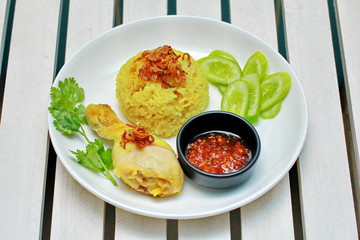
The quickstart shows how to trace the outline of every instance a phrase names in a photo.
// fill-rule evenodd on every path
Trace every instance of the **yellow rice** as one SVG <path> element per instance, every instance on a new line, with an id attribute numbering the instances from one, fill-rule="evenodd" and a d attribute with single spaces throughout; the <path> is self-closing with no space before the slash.
<path id="1" fill-rule="evenodd" d="M 178 87 L 174 87 L 166 89 L 162 87 L 160 82 L 156 82 L 146 81 L 138 77 L 139 71 L 145 60 L 136 60 L 141 56 L 141 52 L 128 60 L 121 68 L 117 76 L 116 82 L 116 94 L 122 113 L 128 120 L 134 124 L 140 124 L 146 127 L 148 131 L 161 137 L 168 137 L 175 136 L 183 124 L 190 118 L 195 115 L 204 111 L 209 102 L 208 89 L 208 84 L 204 72 L 192 57 L 190 66 L 188 66 L 188 60 L 179 58 L 182 68 L 186 73 L 186 81 Z M 184 53 L 174 49 L 174 52 L 178 55 Z"/>

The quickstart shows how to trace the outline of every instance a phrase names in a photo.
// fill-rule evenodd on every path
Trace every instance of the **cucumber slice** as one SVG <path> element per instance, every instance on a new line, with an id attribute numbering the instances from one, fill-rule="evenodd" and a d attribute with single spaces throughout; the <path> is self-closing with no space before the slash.
<path id="1" fill-rule="evenodd" d="M 247 84 L 249 94 L 248 105 L 248 109 L 247 113 L 246 118 L 249 122 L 253 124 L 257 123 L 258 120 L 260 115 L 260 101 L 261 97 L 260 80 L 258 76 L 258 74 L 249 74 L 247 75 L 242 77 L 241 80 Z"/>
<path id="2" fill-rule="evenodd" d="M 242 81 L 236 81 L 230 84 L 229 84 L 223 96 L 221 104 L 221 110 L 232 112 L 246 118 L 247 113 L 248 109 L 248 105 L 249 93 L 248 88 L 246 83 Z"/>
<path id="3" fill-rule="evenodd" d="M 280 111 L 282 103 L 282 101 L 279 101 L 277 102 L 271 107 L 263 111 L 261 111 L 260 115 L 262 119 L 271 119 L 276 117 L 276 116 Z"/>
<path id="4" fill-rule="evenodd" d="M 268 76 L 267 76 L 261 84 L 261 105 L 260 110 L 262 111 L 267 109 L 271 107 L 277 102 L 285 98 L 289 91 L 291 87 L 291 77 L 289 73 L 285 72 L 278 72 L 280 73 L 275 73 Z"/>
<path id="5" fill-rule="evenodd" d="M 209 56 L 207 56 L 202 58 L 201 58 L 196 61 L 200 66 L 201 66 L 201 65 L 205 60 L 209 58 Z"/>
<path id="6" fill-rule="evenodd" d="M 216 85 L 216 86 L 223 95 L 227 89 L 228 86 L 219 84 Z"/>
<path id="7" fill-rule="evenodd" d="M 216 50 L 212 51 L 209 55 L 209 57 L 222 57 L 232 61 L 236 63 L 238 63 L 235 57 L 229 53 L 221 50 Z"/>
<path id="8" fill-rule="evenodd" d="M 266 74 L 268 62 L 265 56 L 262 52 L 257 51 L 248 59 L 244 67 L 243 72 L 243 76 L 250 74 L 257 73 L 259 76 L 260 80 L 262 80 Z"/>
<path id="9" fill-rule="evenodd" d="M 217 84 L 227 85 L 232 82 L 240 79 L 241 75 L 241 71 L 240 67 L 237 63 L 225 58 L 221 57 L 207 57 L 199 60 L 198 62 L 204 71 L 207 77 L 208 81 L 212 83 Z"/>

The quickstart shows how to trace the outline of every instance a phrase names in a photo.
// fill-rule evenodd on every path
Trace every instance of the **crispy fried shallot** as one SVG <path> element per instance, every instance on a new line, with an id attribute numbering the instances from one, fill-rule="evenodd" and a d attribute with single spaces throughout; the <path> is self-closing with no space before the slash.
<path id="1" fill-rule="evenodd" d="M 185 59 L 185 55 L 188 62 L 188 66 L 192 65 L 191 64 L 191 59 L 189 54 L 185 52 L 182 56 L 176 54 L 170 46 L 164 45 L 165 46 L 159 47 L 152 51 L 144 51 L 140 57 L 137 60 L 145 59 L 145 63 L 143 65 L 139 70 L 139 77 L 144 80 L 147 81 L 161 82 L 163 88 L 178 87 L 186 81 L 186 71 L 182 70 L 182 66 L 180 62 L 179 63 L 179 58 Z"/>
<path id="2" fill-rule="evenodd" d="M 146 132 L 144 127 L 140 126 L 141 125 L 133 126 L 128 124 L 126 124 L 132 128 L 128 129 L 123 132 L 122 139 L 120 142 L 120 146 L 126 149 L 126 145 L 128 142 L 132 142 L 140 149 L 144 148 L 145 146 L 150 145 L 153 141 L 154 143 L 154 138 L 150 133 Z"/>

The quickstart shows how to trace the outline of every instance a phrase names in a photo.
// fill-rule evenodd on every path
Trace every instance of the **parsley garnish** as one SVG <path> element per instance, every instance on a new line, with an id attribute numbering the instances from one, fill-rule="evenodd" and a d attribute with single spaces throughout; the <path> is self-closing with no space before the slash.
<path id="1" fill-rule="evenodd" d="M 58 88 L 54 87 L 51 87 L 51 101 L 50 106 L 48 109 L 51 114 L 54 118 L 53 124 L 57 130 L 66 135 L 71 135 L 77 132 L 85 138 L 87 142 L 86 151 L 79 150 L 75 151 L 71 151 L 75 156 L 78 162 L 78 163 L 92 171 L 96 172 L 100 172 L 112 182 L 117 187 L 117 183 L 109 171 L 109 170 L 113 169 L 112 160 L 112 148 L 105 149 L 103 141 L 99 139 L 95 139 L 94 141 L 90 141 L 84 130 L 83 125 L 87 124 L 85 113 L 85 106 L 78 103 L 84 100 L 85 96 L 84 91 L 78 84 L 74 78 L 65 78 L 65 80 L 58 83 Z"/>

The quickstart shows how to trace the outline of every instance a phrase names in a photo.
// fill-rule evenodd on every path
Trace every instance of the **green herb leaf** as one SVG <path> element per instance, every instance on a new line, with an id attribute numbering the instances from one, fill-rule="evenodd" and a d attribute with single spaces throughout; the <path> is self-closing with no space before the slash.
<path id="1" fill-rule="evenodd" d="M 55 119 L 53 123 L 57 130 L 65 134 L 70 135 L 78 131 L 81 125 L 78 118 L 77 118 L 76 114 L 69 112 L 60 111 L 59 114 L 59 116 Z"/>
<path id="2" fill-rule="evenodd" d="M 74 108 L 74 113 L 80 124 L 87 124 L 87 122 L 85 110 L 85 106 L 81 104 L 78 105 L 78 106 Z"/>
<path id="3" fill-rule="evenodd" d="M 52 98 L 51 107 L 54 108 L 63 108 L 68 111 L 72 111 L 75 106 L 75 104 L 80 102 L 84 100 L 85 96 L 84 91 L 78 84 L 75 80 L 74 78 L 65 78 L 65 80 L 63 81 L 59 81 L 58 86 L 58 88 L 52 87 L 51 90 L 51 100 Z"/>
<path id="4" fill-rule="evenodd" d="M 63 81 L 59 81 L 58 88 L 54 87 L 51 87 L 51 101 L 50 106 L 48 109 L 54 118 L 54 125 L 57 130 L 65 134 L 70 135 L 78 131 L 81 125 L 87 123 L 85 115 L 85 107 L 81 104 L 76 107 L 75 105 L 80 102 L 84 100 L 84 89 L 80 88 L 78 84 L 74 78 L 67 78 Z"/>
<path id="5" fill-rule="evenodd" d="M 87 153 L 81 150 L 76 150 L 78 151 L 71 151 L 76 157 L 78 161 L 78 163 L 85 167 L 94 172 L 99 172 L 99 169 L 95 166 L 93 165 L 91 160 L 88 158 Z"/>
<path id="6" fill-rule="evenodd" d="M 89 143 L 86 147 L 86 152 L 81 150 L 73 151 L 72 152 L 76 157 L 79 163 L 80 164 L 85 167 L 92 171 L 97 172 L 101 172 L 103 175 L 111 180 L 116 187 L 117 183 L 108 170 L 113 168 L 111 155 L 112 153 L 112 148 L 106 149 L 105 150 L 103 141 L 99 139 L 95 139 L 94 141 Z"/>
<path id="7" fill-rule="evenodd" d="M 88 159 L 92 162 L 93 165 L 97 167 L 100 171 L 104 171 L 105 170 L 104 167 L 105 164 L 103 163 L 99 153 L 103 152 L 104 150 L 103 142 L 101 140 L 97 139 L 96 138 L 94 142 L 90 142 L 86 147 Z"/>
<path id="8" fill-rule="evenodd" d="M 105 150 L 103 141 L 99 139 L 95 139 L 92 143 L 89 139 L 82 125 L 87 124 L 84 105 L 78 103 L 84 100 L 85 96 L 84 91 L 73 78 L 67 78 L 63 81 L 59 81 L 58 88 L 54 87 L 51 87 L 51 101 L 50 106 L 48 109 L 51 114 L 54 118 L 53 124 L 57 130 L 65 134 L 70 135 L 77 132 L 83 136 L 87 140 L 86 152 L 81 150 L 71 151 L 75 156 L 79 164 L 94 172 L 100 172 L 112 182 L 117 187 L 117 183 L 109 171 L 109 169 L 113 169 L 112 158 L 112 148 L 106 149 Z"/>
<path id="9" fill-rule="evenodd" d="M 105 165 L 109 170 L 111 170 L 115 167 L 113 167 L 112 158 L 112 150 L 113 149 L 109 148 L 104 151 L 100 153 L 99 154 Z"/>

